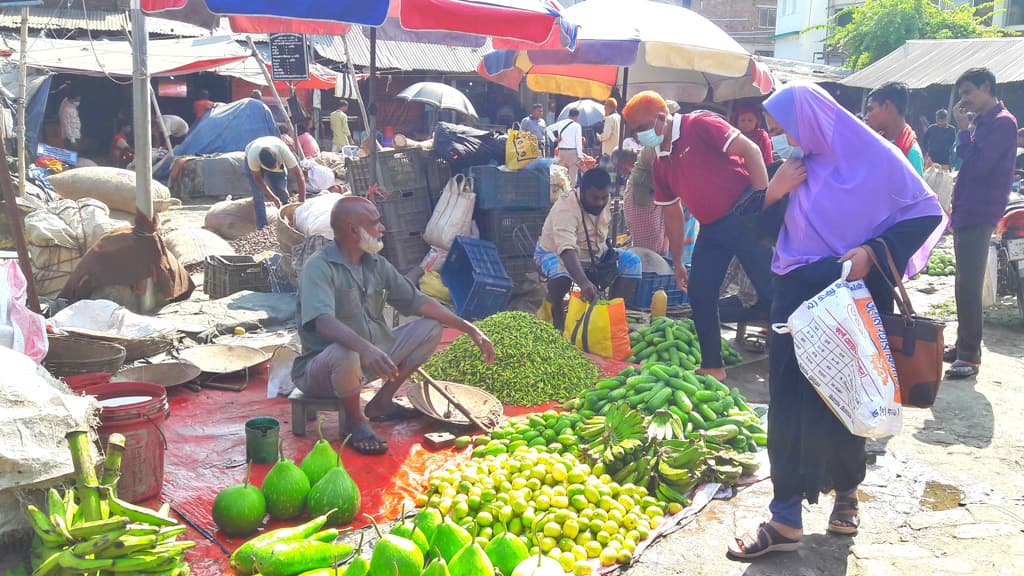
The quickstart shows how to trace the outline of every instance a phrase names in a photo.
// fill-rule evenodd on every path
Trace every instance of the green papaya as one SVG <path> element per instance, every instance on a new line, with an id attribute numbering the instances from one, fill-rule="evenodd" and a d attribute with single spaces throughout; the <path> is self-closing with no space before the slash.
<path id="1" fill-rule="evenodd" d="M 350 523 L 356 517 L 361 505 L 361 495 L 358 487 L 347 471 L 339 457 L 338 465 L 326 473 L 311 489 L 307 501 L 307 506 L 311 514 L 319 515 L 330 509 L 336 510 L 330 517 L 329 522 L 334 525 L 341 525 Z M 342 444 L 343 449 L 348 438 Z"/>
<path id="2" fill-rule="evenodd" d="M 339 462 L 339 457 L 330 444 L 322 435 L 322 418 L 318 423 L 317 429 L 320 437 L 311 450 L 303 459 L 300 465 L 301 470 L 305 473 L 309 482 L 310 486 L 314 486 L 325 475 L 333 468 L 337 467 Z"/>
<path id="3" fill-rule="evenodd" d="M 309 480 L 305 472 L 291 460 L 285 458 L 283 451 L 283 441 L 279 446 L 279 459 L 266 476 L 263 482 L 262 489 L 266 500 L 267 510 L 271 518 L 279 520 L 291 520 L 303 512 L 310 489 Z"/>

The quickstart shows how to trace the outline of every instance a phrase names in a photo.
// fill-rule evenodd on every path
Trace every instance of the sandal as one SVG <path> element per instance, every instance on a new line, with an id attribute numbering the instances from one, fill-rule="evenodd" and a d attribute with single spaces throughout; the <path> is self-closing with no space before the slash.
<path id="1" fill-rule="evenodd" d="M 386 453 L 388 449 L 387 441 L 381 439 L 377 436 L 369 425 L 365 423 L 357 425 L 354 429 L 350 431 L 351 437 L 349 440 L 348 445 L 361 454 L 366 455 L 381 455 Z"/>
<path id="2" fill-rule="evenodd" d="M 960 360 L 956 360 L 945 373 L 947 378 L 956 380 L 969 378 L 975 376 L 979 373 L 980 364 Z"/>
<path id="3" fill-rule="evenodd" d="M 958 358 L 957 354 L 957 350 L 956 346 L 949 345 L 945 347 L 943 355 L 943 362 L 953 364 Z"/>
<path id="4" fill-rule="evenodd" d="M 728 546 L 728 555 L 734 558 L 745 560 L 757 558 L 775 552 L 787 552 L 796 551 L 799 547 L 800 539 L 791 539 L 784 536 L 772 525 L 766 522 L 760 525 L 755 534 L 748 535 L 743 538 L 734 538 L 734 542 Z"/>
<path id="5" fill-rule="evenodd" d="M 841 497 L 837 495 L 832 513 L 829 518 L 829 525 L 827 530 L 830 534 L 846 536 L 856 536 L 858 532 L 860 519 L 858 512 L 859 505 L 856 494 L 848 497 Z"/>

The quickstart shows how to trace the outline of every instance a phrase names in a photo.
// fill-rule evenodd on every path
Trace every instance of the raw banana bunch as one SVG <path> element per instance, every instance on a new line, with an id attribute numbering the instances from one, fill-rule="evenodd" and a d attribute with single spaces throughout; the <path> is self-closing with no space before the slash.
<path id="1" fill-rule="evenodd" d="M 74 488 L 66 490 L 62 496 L 55 488 L 48 491 L 47 514 L 32 504 L 26 507 L 27 515 L 36 535 L 31 548 L 33 576 L 70 573 L 97 576 L 143 572 L 147 574 L 164 574 L 172 576 L 186 576 L 191 571 L 183 559 L 184 552 L 195 546 L 195 542 L 175 540 L 187 529 L 167 516 L 169 508 L 154 511 L 122 501 L 115 496 L 110 488 L 104 488 L 101 509 L 102 519 L 90 522 L 84 520 Z"/>
<path id="2" fill-rule="evenodd" d="M 593 460 L 608 463 L 625 460 L 643 447 L 646 439 L 646 431 L 644 427 L 644 417 L 642 413 L 632 409 L 627 404 L 621 403 L 614 406 L 603 419 L 603 427 L 598 435 L 589 440 L 587 450 Z M 584 422 L 581 428 L 581 434 L 586 439 L 586 434 L 595 434 L 594 428 L 588 425 L 598 423 L 595 417 Z"/>
<path id="3" fill-rule="evenodd" d="M 684 438 L 684 427 L 679 417 L 668 410 L 662 409 L 658 409 L 649 419 L 647 433 L 648 439 L 657 442 L 667 440 Z"/>

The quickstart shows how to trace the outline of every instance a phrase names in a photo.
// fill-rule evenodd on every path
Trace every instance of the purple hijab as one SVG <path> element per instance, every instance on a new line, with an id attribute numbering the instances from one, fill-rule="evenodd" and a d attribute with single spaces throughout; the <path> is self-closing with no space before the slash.
<path id="1" fill-rule="evenodd" d="M 907 275 L 912 276 L 925 267 L 931 251 L 946 228 L 946 218 L 936 196 L 900 151 L 842 107 L 825 91 L 815 84 L 789 83 L 765 101 L 764 106 L 783 129 L 797 141 L 804 152 L 803 162 L 807 171 L 807 181 L 791 193 L 772 263 L 772 271 L 780 275 L 823 258 L 840 257 L 853 248 L 880 235 L 898 222 L 926 216 L 943 216 L 943 222 L 909 261 Z"/>

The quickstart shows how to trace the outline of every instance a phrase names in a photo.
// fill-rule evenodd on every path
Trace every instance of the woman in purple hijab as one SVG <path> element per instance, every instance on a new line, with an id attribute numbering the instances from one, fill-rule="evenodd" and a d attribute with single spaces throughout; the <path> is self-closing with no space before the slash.
<path id="1" fill-rule="evenodd" d="M 785 131 L 791 145 L 801 148 L 807 180 L 789 194 L 784 221 L 778 240 L 772 266 L 775 275 L 771 323 L 784 323 L 795 309 L 841 276 L 842 261 L 852 260 L 851 280 L 863 279 L 881 311 L 892 312 L 892 294 L 880 272 L 873 268 L 866 248 L 871 245 L 882 258 L 888 246 L 898 271 L 912 274 L 919 270 L 942 232 L 944 215 L 937 199 L 900 151 L 840 106 L 818 85 L 791 83 L 764 102 L 770 121 Z M 770 335 L 770 407 L 768 427 L 768 447 L 774 491 L 770 521 L 762 524 L 754 535 L 733 540 L 728 548 L 731 556 L 746 560 L 769 553 L 796 550 L 803 533 L 801 506 L 803 499 L 816 504 L 819 494 L 835 488 L 836 498 L 828 527 L 828 533 L 855 536 L 859 524 L 857 490 L 866 473 L 865 438 L 852 435 L 822 401 L 798 366 L 791 335 Z"/>

